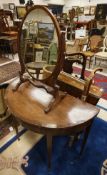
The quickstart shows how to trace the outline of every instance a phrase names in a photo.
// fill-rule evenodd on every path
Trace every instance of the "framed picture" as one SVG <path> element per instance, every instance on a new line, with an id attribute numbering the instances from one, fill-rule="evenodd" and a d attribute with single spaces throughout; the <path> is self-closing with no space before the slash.
<path id="1" fill-rule="evenodd" d="M 24 6 L 16 6 L 16 11 L 18 20 L 19 19 L 21 19 L 25 16 L 26 12 L 26 7 Z"/>
<path id="2" fill-rule="evenodd" d="M 84 9 L 84 15 L 89 15 L 90 13 L 90 6 L 85 6 Z"/>
<path id="3" fill-rule="evenodd" d="M 37 27 L 38 25 L 38 31 L 37 40 L 39 40 L 39 42 L 43 43 L 41 42 L 45 43 L 44 42 L 48 44 L 49 41 L 50 43 L 54 36 L 54 24 L 52 23 L 46 23 L 38 22 Z"/>
<path id="4" fill-rule="evenodd" d="M 62 13 L 62 18 L 67 19 L 67 13 Z"/>
<path id="5" fill-rule="evenodd" d="M 79 14 L 79 6 L 72 6 L 73 9 L 75 9 L 75 15 L 78 16 Z"/>
<path id="6" fill-rule="evenodd" d="M 36 51 L 36 56 L 35 61 L 39 62 L 42 61 L 43 51 Z"/>
<path id="7" fill-rule="evenodd" d="M 80 6 L 73 6 L 71 7 L 75 9 L 75 10 Z"/>
<path id="8" fill-rule="evenodd" d="M 14 10 L 15 8 L 15 4 L 13 3 L 9 3 L 9 8 L 10 10 Z"/>
<path id="9" fill-rule="evenodd" d="M 84 14 L 84 7 L 79 7 L 79 14 Z"/>
<path id="10" fill-rule="evenodd" d="M 107 4 L 97 4 L 97 6 L 95 12 L 95 19 L 100 21 L 101 20 L 105 20 L 107 15 Z"/>
<path id="11" fill-rule="evenodd" d="M 96 6 L 90 6 L 90 15 L 94 15 L 95 14 Z"/>

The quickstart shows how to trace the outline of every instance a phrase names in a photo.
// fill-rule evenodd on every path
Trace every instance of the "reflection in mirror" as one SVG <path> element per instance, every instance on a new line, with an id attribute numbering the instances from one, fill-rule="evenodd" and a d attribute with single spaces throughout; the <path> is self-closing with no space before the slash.
<path id="1" fill-rule="evenodd" d="M 58 55 L 58 38 L 56 30 L 53 22 L 51 18 L 48 14 L 47 12 L 42 9 L 32 9 L 34 10 L 30 11 L 24 20 L 22 27 L 21 35 L 20 40 L 20 44 L 21 58 L 24 59 L 24 62 L 26 66 L 26 68 L 29 74 L 30 74 L 35 78 L 39 79 L 43 79 L 43 74 L 42 76 L 43 71 L 43 67 L 47 65 L 55 65 L 57 61 Z"/>

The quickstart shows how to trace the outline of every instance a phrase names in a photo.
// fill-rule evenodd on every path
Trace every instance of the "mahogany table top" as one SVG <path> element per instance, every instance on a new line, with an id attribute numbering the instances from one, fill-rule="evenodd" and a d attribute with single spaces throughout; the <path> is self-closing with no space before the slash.
<path id="1" fill-rule="evenodd" d="M 52 97 L 51 95 L 46 93 L 45 90 L 39 88 L 39 89 L 33 86 L 27 82 L 22 84 L 17 91 L 14 92 L 13 89 L 16 85 L 18 81 L 18 79 L 17 79 L 11 83 L 8 88 L 5 96 L 6 102 L 10 110 L 15 117 L 22 121 L 32 125 L 47 128 L 49 129 L 54 128 L 60 128 L 58 129 L 72 127 L 83 123 L 88 121 L 93 118 L 98 114 L 99 110 L 98 108 L 92 105 L 82 101 L 79 99 L 74 97 L 67 94 L 65 98 L 55 106 L 51 110 L 47 115 L 44 111 L 45 108 L 49 102 L 50 98 L 52 101 Z"/>

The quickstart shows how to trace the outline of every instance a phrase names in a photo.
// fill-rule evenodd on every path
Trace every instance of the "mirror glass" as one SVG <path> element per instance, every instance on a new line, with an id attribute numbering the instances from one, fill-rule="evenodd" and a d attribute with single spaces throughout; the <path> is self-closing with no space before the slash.
<path id="1" fill-rule="evenodd" d="M 37 9 L 32 9 L 27 15 L 24 20 L 23 23 L 21 31 L 20 42 L 20 51 L 21 59 L 25 60 L 24 61 L 27 72 L 33 76 L 33 77 L 38 79 L 42 79 L 44 78 L 43 73 L 43 67 L 47 65 L 56 65 L 58 57 L 58 36 L 57 31 L 55 25 L 52 20 L 50 15 L 43 9 L 35 8 Z"/>

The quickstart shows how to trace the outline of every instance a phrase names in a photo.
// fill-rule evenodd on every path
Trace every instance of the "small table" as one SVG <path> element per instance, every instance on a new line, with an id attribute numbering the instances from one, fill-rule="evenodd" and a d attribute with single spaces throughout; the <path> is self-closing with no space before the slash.
<path id="1" fill-rule="evenodd" d="M 30 62 L 26 64 L 27 68 L 33 70 L 35 70 L 37 78 L 38 80 L 40 72 L 43 68 L 43 67 L 46 63 L 46 61 L 41 61 L 39 62 Z"/>
<path id="2" fill-rule="evenodd" d="M 6 96 L 5 97 L 7 105 L 11 112 L 20 123 L 25 127 L 35 132 L 40 133 L 46 135 L 47 140 L 48 160 L 48 167 L 50 167 L 51 163 L 52 141 L 52 137 L 56 135 L 69 135 L 76 134 L 80 132 L 85 130 L 84 138 L 83 143 L 81 149 L 81 154 L 83 150 L 87 139 L 88 138 L 88 134 L 93 121 L 94 117 L 98 114 L 99 110 L 98 108 L 92 105 L 82 101 L 77 98 L 74 97 L 69 95 L 66 95 L 64 99 L 54 107 L 53 108 L 50 112 L 46 114 L 44 111 L 44 106 L 38 102 L 37 98 L 38 94 L 40 96 L 40 92 L 38 93 L 38 88 L 37 88 L 33 86 L 28 82 L 22 84 L 16 92 L 13 91 L 13 88 L 15 88 L 18 81 L 19 80 L 15 80 L 9 86 L 6 92 Z M 46 97 L 45 99 L 45 106 L 48 101 Z M 43 99 L 44 101 L 43 93 L 41 99 Z"/>

